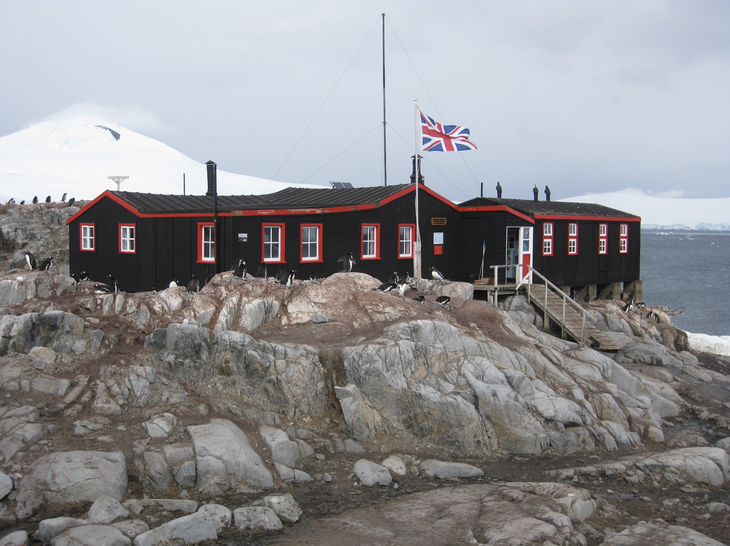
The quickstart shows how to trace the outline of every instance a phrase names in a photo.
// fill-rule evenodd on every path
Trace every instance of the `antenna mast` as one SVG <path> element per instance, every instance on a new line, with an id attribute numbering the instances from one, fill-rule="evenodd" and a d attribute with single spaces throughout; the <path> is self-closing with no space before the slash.
<path id="1" fill-rule="evenodd" d="M 382 60 L 383 82 L 383 150 L 384 172 L 384 186 L 387 186 L 387 158 L 386 135 L 386 79 L 385 56 L 385 12 L 382 15 Z"/>
<path id="2" fill-rule="evenodd" d="M 117 185 L 117 191 L 121 191 L 121 183 L 125 180 L 129 178 L 129 176 L 108 176 L 108 179 L 113 180 Z"/>

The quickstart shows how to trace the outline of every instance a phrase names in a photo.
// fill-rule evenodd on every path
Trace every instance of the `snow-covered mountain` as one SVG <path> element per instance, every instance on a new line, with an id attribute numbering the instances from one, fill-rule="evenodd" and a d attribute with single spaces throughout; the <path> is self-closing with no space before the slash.
<path id="1" fill-rule="evenodd" d="M 0 139 L 0 202 L 5 203 L 11 198 L 28 203 L 36 196 L 42 201 L 49 195 L 58 202 L 63 194 L 78 199 L 93 199 L 106 190 L 118 188 L 108 176 L 129 176 L 120 186 L 123 191 L 169 194 L 183 194 L 183 172 L 187 194 L 204 194 L 207 190 L 206 166 L 155 140 L 103 120 L 90 117 L 79 117 L 66 121 L 46 121 Z M 274 192 L 291 186 L 320 187 L 311 185 L 289 184 L 225 172 L 218 169 L 218 192 L 222 195 L 260 194 Z"/>
<path id="2" fill-rule="evenodd" d="M 638 215 L 642 218 L 642 229 L 679 230 L 713 230 L 730 231 L 730 198 L 706 199 L 675 198 L 650 196 L 638 190 L 624 190 L 619 192 L 596 194 L 591 194 L 564 199 L 560 201 L 595 203 Z"/>
<path id="3" fill-rule="evenodd" d="M 187 194 L 204 194 L 207 190 L 206 166 L 159 142 L 104 120 L 90 117 L 79 117 L 64 121 L 47 121 L 10 135 L 0 138 L 0 204 L 12 199 L 29 203 L 35 195 L 42 201 L 49 195 L 58 202 L 63 194 L 78 199 L 93 199 L 107 189 L 116 189 L 116 185 L 108 176 L 129 176 L 121 185 L 121 190 L 168 194 L 181 194 L 184 172 Z M 642 227 L 649 229 L 730 230 L 730 198 L 714 199 L 695 199 L 654 197 L 637 190 L 624 190 L 613 193 L 591 194 L 569 198 L 563 201 L 596 203 L 642 216 Z M 289 187 L 324 187 L 319 185 L 291 184 L 231 173 L 218 170 L 218 192 L 222 195 L 260 194 L 273 192 Z"/>

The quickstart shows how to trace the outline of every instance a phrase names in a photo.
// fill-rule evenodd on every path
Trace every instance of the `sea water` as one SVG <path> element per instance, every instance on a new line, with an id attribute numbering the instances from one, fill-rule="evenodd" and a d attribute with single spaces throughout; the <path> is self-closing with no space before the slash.
<path id="1" fill-rule="evenodd" d="M 730 354 L 730 232 L 668 231 L 643 230 L 641 244 L 641 277 L 643 281 L 643 299 L 649 305 L 659 305 L 682 311 L 682 315 L 672 316 L 672 324 L 690 333 L 690 342 L 693 348 L 725 354 Z"/>

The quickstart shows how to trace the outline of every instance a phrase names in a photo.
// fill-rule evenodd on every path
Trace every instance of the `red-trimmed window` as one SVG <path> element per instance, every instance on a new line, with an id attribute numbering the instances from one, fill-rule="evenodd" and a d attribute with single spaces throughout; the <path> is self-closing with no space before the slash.
<path id="1" fill-rule="evenodd" d="M 402 259 L 413 258 L 415 225 L 407 224 L 399 224 L 399 244 L 398 257 Z"/>
<path id="2" fill-rule="evenodd" d="M 599 254 L 608 254 L 608 224 L 599 224 L 599 243 L 598 250 Z"/>
<path id="3" fill-rule="evenodd" d="M 553 223 L 543 223 L 543 256 L 553 256 Z"/>
<path id="4" fill-rule="evenodd" d="M 322 224 L 302 224 L 300 237 L 301 243 L 301 262 L 322 262 Z"/>
<path id="5" fill-rule="evenodd" d="M 361 259 L 380 259 L 380 224 L 362 224 L 362 232 Z"/>
<path id="6" fill-rule="evenodd" d="M 80 251 L 95 251 L 95 224 L 80 224 Z"/>
<path id="7" fill-rule="evenodd" d="M 263 224 L 262 251 L 263 261 L 267 263 L 284 263 L 284 241 L 285 233 L 284 224 Z"/>
<path id="8" fill-rule="evenodd" d="M 136 224 L 119 224 L 119 253 L 136 253 Z"/>
<path id="9" fill-rule="evenodd" d="M 620 224 L 619 253 L 628 253 L 628 224 Z"/>
<path id="10" fill-rule="evenodd" d="M 569 223 L 568 228 L 568 255 L 578 255 L 578 223 Z"/>
<path id="11" fill-rule="evenodd" d="M 215 263 L 215 224 L 211 223 L 198 223 L 198 263 Z"/>

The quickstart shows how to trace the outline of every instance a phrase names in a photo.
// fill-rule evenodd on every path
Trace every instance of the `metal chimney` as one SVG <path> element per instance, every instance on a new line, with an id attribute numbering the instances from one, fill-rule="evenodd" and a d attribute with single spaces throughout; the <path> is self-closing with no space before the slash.
<path id="1" fill-rule="evenodd" d="M 217 164 L 210 160 L 206 162 L 207 169 L 207 173 L 208 191 L 206 192 L 206 196 L 213 197 L 217 195 Z"/>
<path id="2" fill-rule="evenodd" d="M 411 184 L 415 184 L 416 161 L 416 157 L 415 154 L 412 158 L 413 168 L 412 173 L 410 178 Z M 419 180 L 418 180 L 420 184 L 424 184 L 424 179 L 421 168 L 421 160 L 422 156 L 418 155 L 418 164 Z"/>

